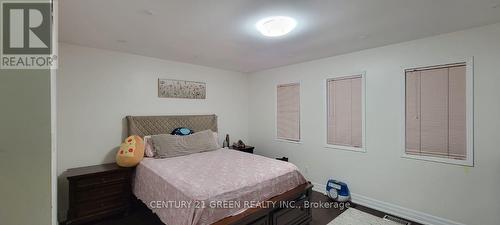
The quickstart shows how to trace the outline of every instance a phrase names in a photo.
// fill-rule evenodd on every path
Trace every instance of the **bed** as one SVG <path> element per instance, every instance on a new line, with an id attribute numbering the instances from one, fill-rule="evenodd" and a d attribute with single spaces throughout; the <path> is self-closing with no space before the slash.
<path id="1" fill-rule="evenodd" d="M 304 207 L 303 203 L 309 200 L 312 185 L 308 183 L 293 164 L 247 153 L 226 149 L 221 149 L 213 151 L 171 158 L 161 159 L 145 158 L 136 168 L 132 187 L 134 195 L 145 204 L 167 225 L 244 224 L 261 225 L 278 224 L 308 224 L 311 219 L 310 209 Z M 213 115 L 192 115 L 188 116 L 127 116 L 128 134 L 143 136 L 165 133 L 179 127 L 188 127 L 196 131 L 207 130 L 217 131 L 217 117 Z"/>

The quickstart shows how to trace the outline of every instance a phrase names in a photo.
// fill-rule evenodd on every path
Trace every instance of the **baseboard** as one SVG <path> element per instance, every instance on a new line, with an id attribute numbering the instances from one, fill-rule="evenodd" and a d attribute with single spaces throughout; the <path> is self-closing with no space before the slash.
<path id="1" fill-rule="evenodd" d="M 352 202 L 358 204 L 377 210 L 393 215 L 416 222 L 423 224 L 430 225 L 466 225 L 461 223 L 435 216 L 429 214 L 406 208 L 393 204 L 385 202 L 361 195 L 353 193 L 351 193 Z M 326 185 L 313 182 L 311 183 L 314 185 L 313 190 L 322 193 L 326 194 Z"/>
<path id="2" fill-rule="evenodd" d="M 313 190 L 321 193 L 326 194 L 326 185 L 313 182 L 311 182 L 313 185 Z"/>

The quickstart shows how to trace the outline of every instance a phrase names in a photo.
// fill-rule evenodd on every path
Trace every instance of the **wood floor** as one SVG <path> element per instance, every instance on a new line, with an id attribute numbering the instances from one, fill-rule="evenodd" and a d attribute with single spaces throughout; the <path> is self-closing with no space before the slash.
<path id="1" fill-rule="evenodd" d="M 131 212 L 128 216 L 105 220 L 94 224 L 97 225 L 164 225 L 157 216 L 152 213 L 145 205 L 140 205 Z M 343 210 L 331 208 L 313 208 L 312 211 L 313 219 L 310 225 L 325 225 L 327 224 L 343 212 L 345 209 Z M 379 217 L 384 217 L 385 213 L 372 209 L 359 205 L 352 205 L 351 207 L 355 208 L 362 211 Z M 326 202 L 330 201 L 326 196 L 318 192 L 313 191 L 312 198 L 312 202 Z M 411 225 L 421 225 L 421 224 L 412 222 Z"/>

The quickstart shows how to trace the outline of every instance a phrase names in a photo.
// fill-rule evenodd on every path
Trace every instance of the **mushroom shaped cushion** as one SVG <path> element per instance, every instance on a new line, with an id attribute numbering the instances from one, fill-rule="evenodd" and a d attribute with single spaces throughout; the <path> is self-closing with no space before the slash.
<path id="1" fill-rule="evenodd" d="M 137 165 L 143 159 L 144 155 L 144 143 L 142 138 L 136 135 L 128 137 L 128 138 L 124 140 L 126 141 L 120 145 L 120 148 L 116 156 L 116 161 L 119 166 L 126 167 L 133 167 Z"/>

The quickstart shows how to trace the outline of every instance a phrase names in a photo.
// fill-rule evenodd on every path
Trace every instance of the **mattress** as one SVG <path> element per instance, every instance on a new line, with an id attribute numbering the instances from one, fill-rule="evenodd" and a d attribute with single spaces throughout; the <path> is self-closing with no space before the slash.
<path id="1" fill-rule="evenodd" d="M 133 184 L 133 191 L 137 198 L 144 202 L 166 225 L 200 225 L 211 224 L 229 216 L 235 215 L 261 202 L 290 190 L 306 182 L 296 166 L 290 163 L 243 152 L 226 149 L 220 149 L 214 151 L 163 159 L 146 158 L 137 166 Z"/>

